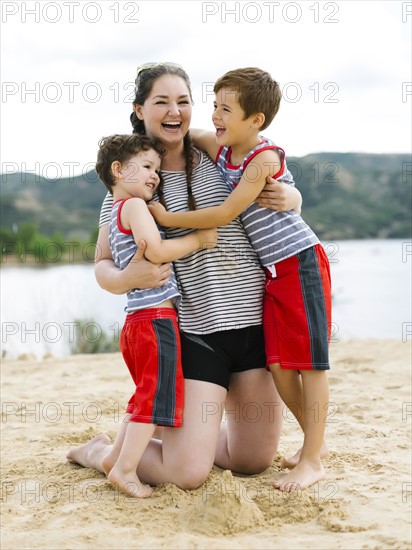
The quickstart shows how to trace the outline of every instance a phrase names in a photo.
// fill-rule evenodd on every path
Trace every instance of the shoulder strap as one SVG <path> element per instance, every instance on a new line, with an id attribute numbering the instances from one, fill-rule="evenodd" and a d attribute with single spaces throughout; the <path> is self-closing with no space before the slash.
<path id="1" fill-rule="evenodd" d="M 125 234 L 132 234 L 132 230 L 130 229 L 125 229 L 121 223 L 121 211 L 126 201 L 134 197 L 128 197 L 128 198 L 118 201 L 116 201 L 115 205 L 119 202 L 121 203 L 120 204 L 117 211 L 117 226 L 120 232 L 124 233 Z"/>
<path id="2" fill-rule="evenodd" d="M 265 144 L 268 142 L 263 142 L 262 147 L 258 147 L 245 161 L 243 167 L 243 172 L 247 166 L 253 158 L 263 151 L 268 150 L 275 150 L 280 152 L 281 162 L 281 166 L 277 173 L 272 176 L 275 179 L 280 176 L 283 172 L 285 167 L 285 154 L 284 150 L 280 147 L 273 144 Z"/>

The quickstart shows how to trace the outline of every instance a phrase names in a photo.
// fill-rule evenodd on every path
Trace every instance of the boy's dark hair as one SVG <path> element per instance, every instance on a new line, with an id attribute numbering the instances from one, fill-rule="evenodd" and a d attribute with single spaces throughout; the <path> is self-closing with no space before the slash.
<path id="1" fill-rule="evenodd" d="M 268 127 L 274 118 L 278 111 L 282 94 L 278 83 L 272 79 L 270 74 L 256 67 L 248 67 L 229 71 L 217 80 L 214 86 L 214 92 L 217 93 L 220 89 L 225 88 L 236 92 L 238 101 L 244 113 L 244 120 L 256 113 L 263 113 L 265 116 L 265 122 L 258 130 L 263 130 Z"/>
<path id="2" fill-rule="evenodd" d="M 95 169 L 100 178 L 112 195 L 115 182 L 111 167 L 112 163 L 116 161 L 123 165 L 136 154 L 153 149 L 162 157 L 165 153 L 165 149 L 159 140 L 145 136 L 135 134 L 127 135 L 117 134 L 102 138 L 99 142 L 99 148 L 96 165 Z"/>

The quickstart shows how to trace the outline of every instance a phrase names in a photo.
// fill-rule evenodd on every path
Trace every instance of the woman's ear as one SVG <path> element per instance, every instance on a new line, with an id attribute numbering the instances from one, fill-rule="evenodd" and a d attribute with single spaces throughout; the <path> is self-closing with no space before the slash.
<path id="1" fill-rule="evenodd" d="M 136 115 L 139 120 L 143 120 L 144 119 L 142 111 L 142 106 L 138 104 L 135 104 L 134 106 L 134 110 Z"/>

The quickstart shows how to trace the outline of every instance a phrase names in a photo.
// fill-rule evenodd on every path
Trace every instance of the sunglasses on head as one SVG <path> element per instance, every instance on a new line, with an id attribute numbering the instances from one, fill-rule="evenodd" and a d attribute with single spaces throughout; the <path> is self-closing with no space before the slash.
<path id="1" fill-rule="evenodd" d="M 155 68 L 159 66 L 166 66 L 183 69 L 184 68 L 180 65 L 175 63 L 169 62 L 150 62 L 143 64 L 138 67 L 137 70 L 135 82 L 137 83 L 138 79 L 140 75 L 143 71 L 148 70 Z"/>

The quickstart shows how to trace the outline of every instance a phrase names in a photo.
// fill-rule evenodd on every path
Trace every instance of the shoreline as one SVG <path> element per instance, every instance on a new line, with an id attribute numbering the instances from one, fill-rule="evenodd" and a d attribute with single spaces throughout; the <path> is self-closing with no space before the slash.
<path id="1" fill-rule="evenodd" d="M 0 263 L 1 267 L 13 267 L 23 267 L 27 265 L 30 267 L 37 266 L 42 268 L 47 267 L 53 267 L 59 265 L 94 265 L 94 258 L 89 258 L 89 255 L 85 258 L 84 254 L 80 254 L 80 257 L 72 258 L 70 256 L 56 261 L 47 261 L 43 262 L 34 255 L 28 254 L 24 254 L 24 261 L 19 260 L 19 256 L 15 254 L 3 255 Z M 353 242 L 357 243 L 361 242 L 365 243 L 368 242 L 372 245 L 375 243 L 389 242 L 410 243 L 412 238 L 411 236 L 405 236 L 403 237 L 377 237 L 373 238 L 369 237 L 360 238 L 346 238 L 320 239 L 323 246 L 327 247 L 333 243 L 345 243 L 347 244 Z M 331 246 L 331 250 L 327 250 L 333 259 L 336 252 Z M 97 243 L 87 242 L 87 246 L 96 244 Z"/>
<path id="2" fill-rule="evenodd" d="M 25 259 L 25 261 L 20 261 L 17 257 L 13 256 L 13 257 L 8 256 L 5 260 L 3 256 L 1 263 L 1 268 L 10 268 L 23 267 L 21 268 L 30 267 L 37 267 L 43 269 L 49 267 L 55 267 L 61 265 L 67 266 L 68 265 L 81 265 L 83 266 L 94 265 L 94 260 L 87 261 L 78 259 L 74 260 L 70 259 L 70 258 L 53 262 L 52 261 L 42 262 L 34 258 L 30 257 L 30 259 Z"/>
<path id="3" fill-rule="evenodd" d="M 0 361 L 4 364 L 14 364 L 20 362 L 24 364 L 28 362 L 36 363 L 40 363 L 43 361 L 53 361 L 58 363 L 68 361 L 74 358 L 84 358 L 85 361 L 89 357 L 101 358 L 103 360 L 109 356 L 113 356 L 114 360 L 121 360 L 121 352 L 116 350 L 115 351 L 101 352 L 93 352 L 87 353 L 81 352 L 64 355 L 55 355 L 51 352 L 47 352 L 41 357 L 36 356 L 33 352 L 23 352 L 15 357 L 9 357 L 7 350 L 2 350 L 3 355 Z M 357 338 L 349 338 L 331 342 L 331 350 L 333 350 L 332 346 L 343 344 L 347 345 L 360 343 L 372 346 L 379 343 L 394 344 L 408 346 L 408 341 L 403 342 L 402 340 L 394 338 L 366 338 L 361 337 Z M 411 361 L 411 369 L 412 367 L 412 359 Z"/>

